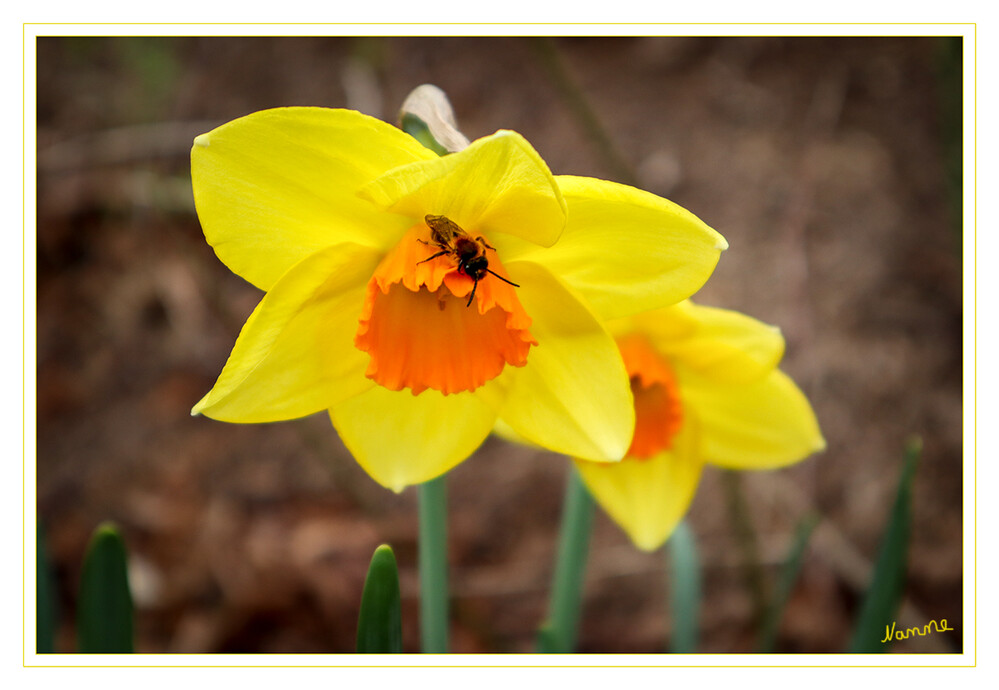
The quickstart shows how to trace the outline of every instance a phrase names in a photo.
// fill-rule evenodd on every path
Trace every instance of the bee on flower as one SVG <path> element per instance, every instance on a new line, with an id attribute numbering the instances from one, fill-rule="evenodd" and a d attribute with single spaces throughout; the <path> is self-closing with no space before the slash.
<path id="1" fill-rule="evenodd" d="M 480 236 L 473 238 L 446 217 L 427 215 L 425 221 L 431 230 L 432 242 L 428 243 L 421 238 L 420 242 L 439 249 L 438 252 L 424 259 L 420 263 L 426 262 L 446 255 L 456 262 L 457 271 L 473 278 L 473 285 L 466 307 L 471 305 L 479 280 L 483 279 L 487 273 L 515 287 L 521 287 L 488 268 L 487 250 L 496 250 Z"/>
<path id="2" fill-rule="evenodd" d="M 443 474 L 470 455 L 500 420 L 524 439 L 558 452 L 596 462 L 619 461 L 630 445 L 635 421 L 630 378 L 604 321 L 676 303 L 699 289 L 714 269 L 726 240 L 688 211 L 645 191 L 593 178 L 552 175 L 542 158 L 520 134 L 503 130 L 477 140 L 458 152 L 440 157 L 401 130 L 352 110 L 280 107 L 242 117 L 198 137 L 191 152 L 195 206 L 207 240 L 225 265 L 265 293 L 244 326 L 216 383 L 192 411 L 222 421 L 248 423 L 290 420 L 325 410 L 351 454 L 378 483 L 397 491 Z"/>

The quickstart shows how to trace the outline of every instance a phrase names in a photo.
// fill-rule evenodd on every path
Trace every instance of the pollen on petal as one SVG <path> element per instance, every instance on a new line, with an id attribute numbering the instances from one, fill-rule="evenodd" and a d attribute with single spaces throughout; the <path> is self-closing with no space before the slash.
<path id="1" fill-rule="evenodd" d="M 636 423 L 631 446 L 625 457 L 642 460 L 650 458 L 663 451 L 671 448 L 673 439 L 683 424 L 683 407 L 679 388 L 674 374 L 666 359 L 656 352 L 643 336 L 633 334 L 619 340 L 618 344 L 630 380 L 635 403 Z"/>
<path id="2" fill-rule="evenodd" d="M 370 355 L 366 376 L 389 390 L 410 389 L 414 396 L 429 388 L 448 394 L 473 390 L 499 375 L 506 365 L 519 366 L 526 364 L 530 347 L 537 344 L 529 332 L 531 321 L 516 295 L 516 287 L 488 273 L 476 281 L 458 270 L 456 259 L 446 254 L 427 260 L 441 249 L 429 244 L 429 231 L 422 223 L 411 229 L 379 265 L 370 281 L 355 338 L 355 346 Z M 494 251 L 489 250 L 489 269 L 506 278 L 505 272 Z M 473 287 L 475 291 L 473 303 L 466 307 Z"/>

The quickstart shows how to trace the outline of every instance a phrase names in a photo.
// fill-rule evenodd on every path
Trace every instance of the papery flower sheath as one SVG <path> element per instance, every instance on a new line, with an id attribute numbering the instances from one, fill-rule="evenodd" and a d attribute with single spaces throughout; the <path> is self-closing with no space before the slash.
<path id="1" fill-rule="evenodd" d="M 214 387 L 192 410 L 218 420 L 248 423 L 294 419 L 325 410 L 352 455 L 373 478 L 393 491 L 440 476 L 470 455 L 500 419 L 528 441 L 553 450 L 594 461 L 620 460 L 629 444 L 634 422 L 628 375 L 602 320 L 672 304 L 689 296 L 708 278 L 727 243 L 688 211 L 650 193 L 597 179 L 553 175 L 537 152 L 517 133 L 503 130 L 475 141 L 459 152 L 439 157 L 399 129 L 354 111 L 318 108 L 281 108 L 249 114 L 196 138 L 191 154 L 195 204 L 206 238 L 227 267 L 266 293 L 246 322 Z"/>
<path id="2" fill-rule="evenodd" d="M 634 394 L 637 427 L 625 459 L 615 464 L 574 460 L 591 495 L 640 549 L 652 551 L 664 543 L 692 503 L 705 463 L 736 470 L 759 470 L 786 467 L 826 447 L 811 405 L 792 379 L 777 368 L 784 352 L 784 340 L 779 330 L 737 312 L 697 305 L 689 301 L 607 324 L 618 342 Z"/>

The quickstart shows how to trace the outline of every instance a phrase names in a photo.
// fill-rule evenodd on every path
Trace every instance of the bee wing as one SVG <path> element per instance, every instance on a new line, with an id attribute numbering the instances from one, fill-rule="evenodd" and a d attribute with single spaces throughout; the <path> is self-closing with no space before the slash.
<path id="1" fill-rule="evenodd" d="M 451 245 L 456 237 L 464 236 L 465 232 L 455 223 L 445 216 L 441 215 L 425 215 L 425 221 L 432 232 L 434 239 L 441 244 Z"/>

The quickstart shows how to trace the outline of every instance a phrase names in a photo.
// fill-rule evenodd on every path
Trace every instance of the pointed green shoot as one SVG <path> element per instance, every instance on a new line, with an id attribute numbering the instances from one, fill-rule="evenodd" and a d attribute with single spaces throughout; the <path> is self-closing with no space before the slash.
<path id="1" fill-rule="evenodd" d="M 672 636 L 670 650 L 674 653 L 695 653 L 698 644 L 700 603 L 701 595 L 699 558 L 694 535 L 686 521 L 681 521 L 676 527 L 667 544 L 667 552 L 670 566 L 669 595 L 670 607 L 672 615 Z"/>
<path id="2" fill-rule="evenodd" d="M 865 595 L 848 651 L 852 653 L 875 653 L 887 651 L 891 641 L 882 642 L 885 638 L 881 631 L 887 629 L 892 623 L 901 601 L 906 583 L 907 557 L 911 518 L 912 485 L 922 446 L 920 438 L 913 438 L 906 444 L 905 457 L 894 505 L 891 512 L 887 528 L 883 536 L 871 583 Z"/>
<path id="3" fill-rule="evenodd" d="M 539 628 L 536 638 L 536 652 L 540 654 L 555 653 L 559 651 L 557 647 L 558 643 L 550 622 L 544 622 Z"/>
<path id="4" fill-rule="evenodd" d="M 780 621 L 787 603 L 799 576 L 807 544 L 813 531 L 819 520 L 818 515 L 811 514 L 804 517 L 798 524 L 793 542 L 781 570 L 773 597 L 764 619 L 758 650 L 763 653 L 770 653 L 774 651 Z"/>
<path id="5" fill-rule="evenodd" d="M 356 649 L 358 653 L 402 653 L 401 613 L 401 602 L 397 564 L 391 546 L 381 545 L 375 551 L 372 557 L 364 587 L 358 621 Z"/>
<path id="6" fill-rule="evenodd" d="M 117 528 L 112 523 L 104 523 L 96 529 L 87 550 L 82 571 L 77 619 L 78 648 L 80 653 L 133 653 L 133 605 L 128 582 L 126 548 Z"/>

